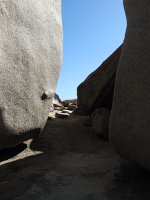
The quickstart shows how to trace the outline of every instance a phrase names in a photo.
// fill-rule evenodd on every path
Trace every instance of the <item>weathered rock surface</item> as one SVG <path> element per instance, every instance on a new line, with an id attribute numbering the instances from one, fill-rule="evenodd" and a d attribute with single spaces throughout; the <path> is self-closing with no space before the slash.
<path id="1" fill-rule="evenodd" d="M 112 105 L 113 94 L 114 90 L 115 78 L 118 65 L 120 57 L 121 51 L 121 47 L 119 47 L 106 61 L 102 63 L 102 65 L 89 75 L 85 80 L 85 81 L 80 84 L 77 89 L 77 97 L 78 95 L 77 102 L 78 107 L 77 111 L 79 114 L 81 108 L 81 112 L 81 113 L 86 114 L 86 113 L 91 114 L 96 108 L 103 107 L 108 108 L 110 109 Z"/>
<path id="2" fill-rule="evenodd" d="M 59 95 L 55 93 L 52 104 L 53 104 L 54 107 L 63 107 L 63 103 L 60 98 Z"/>
<path id="3" fill-rule="evenodd" d="M 70 105 L 75 105 L 76 107 L 77 103 L 77 99 L 66 99 L 68 100 L 64 100 L 63 103 L 64 106 L 67 107 Z"/>
<path id="4" fill-rule="evenodd" d="M 127 159 L 131 160 L 146 168 L 150 170 L 150 93 L 149 95 L 150 87 L 150 54 L 149 56 L 150 48 L 150 31 L 149 33 L 150 25 L 150 0 L 141 1 L 143 0 L 132 1 L 128 0 L 124 0 L 124 2 L 127 18 L 127 27 L 126 34 L 121 56 L 120 61 L 117 72 L 113 104 L 112 108 L 111 119 L 110 133 L 112 142 L 116 150 L 119 154 Z"/>
<path id="5" fill-rule="evenodd" d="M 49 115 L 49 119 L 60 118 L 65 118 L 67 117 L 74 112 L 74 111 L 77 107 L 77 101 L 76 99 L 66 100 L 62 102 L 60 98 L 59 97 L 59 102 L 56 102 L 56 104 L 54 104 L 53 109 L 50 110 Z M 58 97 L 57 98 L 58 100 Z"/>
<path id="6" fill-rule="evenodd" d="M 97 134 L 104 139 L 108 139 L 109 137 L 109 126 L 110 114 L 110 110 L 105 108 L 99 108 L 97 109 L 93 112 L 91 116 L 92 126 L 93 131 Z"/>
<path id="7" fill-rule="evenodd" d="M 53 97 L 57 80 L 61 65 L 62 55 L 62 33 L 61 10 L 61 0 L 12 0 L 6 1 L 0 0 L 0 149 L 7 147 L 14 146 L 21 142 L 34 136 L 40 132 L 44 126 L 46 122 Z"/>
<path id="8" fill-rule="evenodd" d="M 65 119 L 57 119 L 48 121 L 42 134 L 31 142 L 23 145 L 23 144 L 14 149 L 2 151 L 0 151 L 0 199 L 3 200 L 148 200 L 150 195 L 150 173 L 141 168 L 121 159 L 114 151 L 110 144 L 93 134 L 91 128 L 83 125 L 84 121 L 89 117 L 73 115 L 73 117 L 69 117 Z"/>

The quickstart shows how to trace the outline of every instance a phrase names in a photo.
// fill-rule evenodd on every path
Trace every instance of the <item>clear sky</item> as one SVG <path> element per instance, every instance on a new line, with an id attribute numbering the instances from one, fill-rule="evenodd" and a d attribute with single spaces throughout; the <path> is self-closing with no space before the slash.
<path id="1" fill-rule="evenodd" d="M 123 0 L 62 0 L 62 7 L 63 29 L 64 39 L 63 62 L 62 69 L 60 75 L 56 91 L 62 100 L 76 98 L 76 89 L 79 84 L 93 71 L 120 45 L 123 41 L 126 27 L 126 20 L 123 7 Z"/>

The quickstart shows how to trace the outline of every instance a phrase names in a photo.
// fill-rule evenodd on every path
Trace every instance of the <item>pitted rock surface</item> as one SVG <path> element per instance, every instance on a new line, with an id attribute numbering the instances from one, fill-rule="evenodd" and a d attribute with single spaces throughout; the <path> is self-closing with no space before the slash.
<path id="1" fill-rule="evenodd" d="M 14 146 L 23 141 L 33 137 L 41 132 L 46 122 L 49 112 L 55 90 L 56 85 L 61 65 L 62 55 L 62 32 L 61 9 L 61 0 L 10 0 L 8 1 L 0 0 L 0 149 L 8 147 Z"/>
<path id="2" fill-rule="evenodd" d="M 116 81 L 114 95 L 111 117 L 110 134 L 112 143 L 113 143 L 116 150 L 119 154 L 125 158 L 135 162 L 145 168 L 150 169 L 150 126 L 149 119 L 150 121 L 150 97 L 149 93 L 150 87 L 150 77 L 149 79 L 150 71 L 150 58 L 149 54 L 150 48 L 150 31 L 149 33 L 150 25 L 149 21 L 150 19 L 150 0 L 141 1 L 143 0 L 132 1 L 128 0 L 124 0 L 124 4 L 127 17 L 127 27 L 126 34 L 123 46 L 119 64 L 116 77 Z"/>

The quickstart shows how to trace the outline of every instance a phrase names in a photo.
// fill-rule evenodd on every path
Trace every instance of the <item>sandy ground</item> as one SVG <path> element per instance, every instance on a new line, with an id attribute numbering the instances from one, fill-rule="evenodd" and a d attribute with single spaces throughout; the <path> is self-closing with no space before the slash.
<path id="1" fill-rule="evenodd" d="M 75 115 L 72 115 L 65 119 L 56 119 L 47 121 L 45 129 L 41 135 L 32 141 L 32 140 L 20 145 L 13 149 L 4 150 L 0 152 L 0 200 L 148 200 L 150 197 L 150 173 L 132 163 L 130 163 L 120 158 L 114 151 L 109 142 L 103 140 L 96 136 L 88 125 L 89 119 L 88 117 Z"/>

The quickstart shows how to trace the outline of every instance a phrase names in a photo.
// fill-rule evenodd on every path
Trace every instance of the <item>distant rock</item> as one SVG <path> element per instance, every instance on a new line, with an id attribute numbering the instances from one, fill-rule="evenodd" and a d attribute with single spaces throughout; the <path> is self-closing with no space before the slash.
<path id="1" fill-rule="evenodd" d="M 76 107 L 77 103 L 77 99 L 71 99 L 67 100 L 64 100 L 63 103 L 64 107 L 68 107 L 70 105 L 75 105 Z"/>
<path id="2" fill-rule="evenodd" d="M 60 98 L 59 95 L 55 93 L 52 104 L 53 104 L 54 107 L 63 107 L 63 103 Z"/>
<path id="3" fill-rule="evenodd" d="M 49 115 L 49 119 L 60 118 L 65 118 L 72 114 L 73 112 L 77 107 L 77 100 L 75 99 L 66 100 L 62 102 L 58 95 L 56 94 L 53 101 L 54 102 L 53 107 L 54 108 L 50 110 Z"/>
<path id="4" fill-rule="evenodd" d="M 65 113 L 71 114 L 72 112 L 72 111 L 68 109 L 69 110 L 66 109 L 64 109 L 60 112 Z"/>
<path id="5" fill-rule="evenodd" d="M 113 97 L 114 88 L 116 73 L 120 57 L 121 51 L 121 45 L 107 60 L 102 63 L 102 65 L 93 72 L 78 86 L 77 91 L 77 103 L 78 109 L 77 113 L 81 109 L 83 114 L 84 113 L 90 114 L 100 107 L 104 107 L 110 109 L 111 109 Z"/>
<path id="6" fill-rule="evenodd" d="M 78 107 L 76 105 L 69 104 L 68 109 L 69 110 L 75 111 L 74 110 Z"/>

